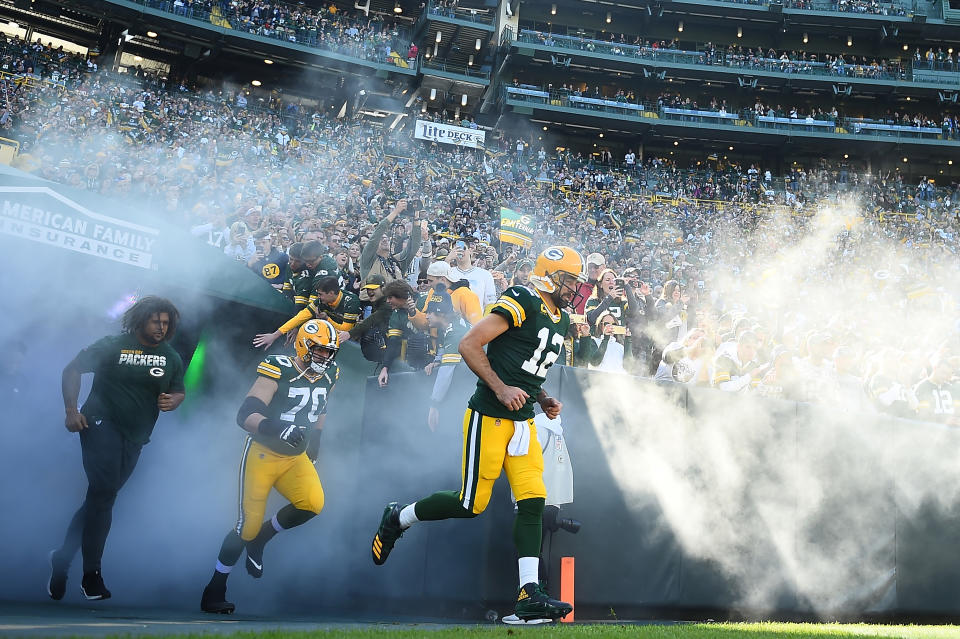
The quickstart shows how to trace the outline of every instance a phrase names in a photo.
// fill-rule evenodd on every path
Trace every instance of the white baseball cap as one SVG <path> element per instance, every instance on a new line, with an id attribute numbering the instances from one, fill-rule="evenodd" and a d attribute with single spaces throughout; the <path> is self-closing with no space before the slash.
<path id="1" fill-rule="evenodd" d="M 449 263 L 442 261 L 433 261 L 427 269 L 427 275 L 433 277 L 440 277 L 449 278 L 450 268 Z"/>

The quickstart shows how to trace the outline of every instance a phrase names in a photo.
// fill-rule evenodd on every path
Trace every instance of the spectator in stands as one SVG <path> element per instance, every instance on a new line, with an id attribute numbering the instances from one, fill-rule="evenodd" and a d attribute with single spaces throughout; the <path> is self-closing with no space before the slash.
<path id="1" fill-rule="evenodd" d="M 267 229 L 262 229 L 254 233 L 255 254 L 247 263 L 250 268 L 278 290 L 282 290 L 284 283 L 289 277 L 288 265 L 289 261 L 288 255 L 273 245 L 273 234 Z"/>
<path id="2" fill-rule="evenodd" d="M 956 372 L 947 357 L 939 353 L 930 361 L 930 373 L 925 379 L 915 386 L 913 393 L 917 400 L 917 414 L 921 419 L 943 423 L 952 426 L 960 426 L 960 385 L 956 384 L 955 376 Z"/>
<path id="3" fill-rule="evenodd" d="M 587 282 L 580 283 L 578 289 L 578 301 L 573 309 L 578 313 L 582 315 L 585 311 L 585 306 L 588 300 L 593 294 L 598 283 L 601 274 L 605 268 L 605 259 L 602 254 L 595 252 L 588 255 L 586 260 L 587 278 Z"/>
<path id="4" fill-rule="evenodd" d="M 367 281 L 372 273 L 379 275 L 387 282 L 402 278 L 420 247 L 421 234 L 413 234 L 410 238 L 408 244 L 397 254 L 391 253 L 391 246 L 392 238 L 387 232 L 399 215 L 407 209 L 407 200 L 400 199 L 390 213 L 375 227 L 360 256 L 360 276 Z"/>
<path id="5" fill-rule="evenodd" d="M 759 341 L 755 333 L 748 330 L 742 333 L 734 340 L 725 342 L 718 347 L 713 362 L 711 381 L 712 386 L 728 392 L 740 392 L 750 388 L 754 381 L 758 382 L 761 375 L 765 373 L 766 367 L 759 368 L 756 359 Z"/>
<path id="6" fill-rule="evenodd" d="M 427 271 L 427 281 L 431 291 L 445 291 L 451 299 L 451 303 L 458 314 L 470 325 L 476 324 L 482 318 L 482 306 L 476 293 L 470 288 L 468 280 L 462 279 L 452 282 L 451 275 L 452 270 L 449 264 L 443 261 L 432 262 Z"/>
<path id="7" fill-rule="evenodd" d="M 453 250 L 448 257 L 451 267 L 449 271 L 448 279 L 452 281 L 468 280 L 471 289 L 477 296 L 481 304 L 485 308 L 497 300 L 497 289 L 490 271 L 473 264 L 473 256 L 478 244 L 476 238 L 467 237 L 456 242 Z"/>

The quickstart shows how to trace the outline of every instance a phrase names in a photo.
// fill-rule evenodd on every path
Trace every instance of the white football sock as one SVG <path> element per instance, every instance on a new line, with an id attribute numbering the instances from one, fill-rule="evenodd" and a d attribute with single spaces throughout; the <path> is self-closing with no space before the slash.
<path id="1" fill-rule="evenodd" d="M 405 530 L 414 524 L 419 521 L 415 513 L 415 502 L 404 507 L 399 514 L 399 521 L 401 529 Z"/>
<path id="2" fill-rule="evenodd" d="M 521 557 L 518 559 L 519 571 L 520 588 L 529 583 L 539 583 L 539 557 Z"/>

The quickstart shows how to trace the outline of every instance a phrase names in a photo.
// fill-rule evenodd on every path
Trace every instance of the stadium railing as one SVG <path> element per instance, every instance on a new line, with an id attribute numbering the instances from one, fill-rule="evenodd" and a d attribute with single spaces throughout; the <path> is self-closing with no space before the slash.
<path id="1" fill-rule="evenodd" d="M 398 60 L 406 63 L 405 54 L 410 41 L 410 35 L 404 28 L 391 31 L 390 38 L 391 51 L 398 54 L 394 57 L 385 53 L 386 43 L 379 40 L 375 42 L 361 41 L 343 41 L 331 42 L 325 39 L 330 33 L 320 29 L 296 25 L 277 24 L 269 28 L 224 12 L 219 5 L 215 5 L 211 11 L 195 7 L 179 6 L 169 0 L 123 0 L 127 3 L 135 4 L 170 14 L 176 18 L 190 20 L 207 26 L 233 30 L 242 33 L 256 35 L 288 43 L 294 43 L 311 48 L 328 51 L 365 61 L 391 65 L 399 65 Z M 295 5 L 291 5 L 291 9 L 301 9 Z"/>
<path id="2" fill-rule="evenodd" d="M 490 71 L 474 66 L 453 64 L 442 60 L 438 60 L 421 56 L 420 63 L 421 72 L 428 74 L 428 70 L 433 70 L 440 71 L 451 74 L 455 74 L 483 80 L 489 81 L 490 77 Z"/>
<path id="3" fill-rule="evenodd" d="M 586 112 L 615 114 L 619 119 L 630 119 L 638 121 L 669 120 L 682 123 L 701 124 L 706 123 L 764 131 L 777 130 L 791 133 L 804 132 L 844 137 L 877 137 L 885 139 L 891 138 L 899 140 L 934 140 L 960 146 L 960 138 L 956 129 L 950 135 L 945 129 L 899 125 L 883 122 L 871 122 L 866 127 L 861 119 L 840 118 L 834 123 L 822 120 L 809 121 L 806 117 L 793 118 L 725 113 L 718 111 L 699 110 L 660 106 L 650 103 L 633 103 L 624 101 L 583 97 L 564 92 L 510 86 L 505 88 L 505 99 L 515 101 Z"/>
<path id="4" fill-rule="evenodd" d="M 932 74 L 920 74 L 913 72 L 909 64 L 885 68 L 858 64 L 782 60 L 778 58 L 755 57 L 738 54 L 727 54 L 724 49 L 717 49 L 712 55 L 703 49 L 694 51 L 658 48 L 548 33 L 534 30 L 521 29 L 516 41 L 569 51 L 576 51 L 586 55 L 597 54 L 619 56 L 629 60 L 649 61 L 661 65 L 680 64 L 729 68 L 738 71 L 758 71 L 768 73 L 807 77 L 822 77 L 831 81 L 842 79 L 875 80 L 879 82 L 905 82 L 960 86 L 960 73 L 950 73 L 951 69 L 936 69 L 944 73 Z M 928 69 L 915 65 L 915 69 Z"/>
<path id="5" fill-rule="evenodd" d="M 430 1 L 427 6 L 425 12 L 428 17 L 432 19 L 441 18 L 448 18 L 465 22 L 475 23 L 479 25 L 493 26 L 495 16 L 491 12 L 474 9 L 455 7 L 441 7 Z"/>

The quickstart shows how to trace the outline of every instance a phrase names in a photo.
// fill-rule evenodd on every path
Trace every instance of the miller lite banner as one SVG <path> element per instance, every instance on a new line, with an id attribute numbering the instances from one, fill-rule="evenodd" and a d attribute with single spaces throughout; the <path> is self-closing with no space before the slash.
<path id="1" fill-rule="evenodd" d="M 473 148 L 483 148 L 485 141 L 485 130 L 473 129 L 445 124 L 421 120 L 416 120 L 415 138 L 429 141 Z"/>

